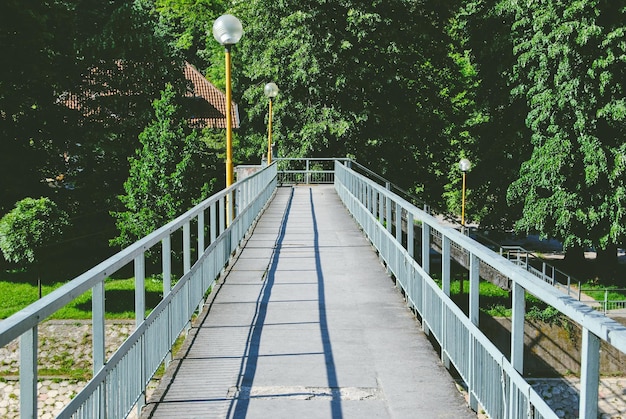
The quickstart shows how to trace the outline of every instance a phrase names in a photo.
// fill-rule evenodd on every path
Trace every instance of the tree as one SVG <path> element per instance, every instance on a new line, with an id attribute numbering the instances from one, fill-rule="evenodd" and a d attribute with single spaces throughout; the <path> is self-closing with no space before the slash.
<path id="1" fill-rule="evenodd" d="M 157 98 L 165 79 L 183 88 L 182 62 L 159 34 L 148 0 L 137 0 L 130 2 L 104 2 L 89 0 L 69 2 L 56 1 L 26 4 L 10 0 L 0 5 L 0 52 L 6 57 L 12 57 L 0 69 L 0 135 L 3 139 L 3 151 L 0 155 L 0 174 L 4 180 L 0 196 L 0 214 L 10 209 L 16 201 L 26 196 L 52 195 L 61 206 L 90 212 L 94 202 L 107 205 L 120 191 L 128 172 L 127 159 L 135 151 L 137 135 L 149 120 L 152 99 Z M 46 178 L 54 179 L 58 176 L 72 183 L 73 190 L 48 188 Z M 67 107 L 67 99 L 76 96 L 79 107 Z"/>
<path id="2" fill-rule="evenodd" d="M 565 248 L 569 250 L 591 247 L 610 253 L 615 261 L 617 246 L 623 243 L 626 232 L 626 146 L 623 140 L 626 133 L 626 100 L 623 82 L 626 77 L 626 9 L 618 2 L 607 0 L 582 0 L 571 2 L 551 1 L 536 2 L 502 1 L 501 8 L 512 12 L 514 51 L 517 60 L 514 70 L 515 93 L 526 99 L 530 110 L 525 120 L 532 133 L 532 156 L 522 165 L 518 179 L 509 187 L 508 196 L 511 203 L 522 202 L 525 210 L 516 225 L 518 230 L 539 232 L 544 237 L 551 236 L 562 240 Z"/>
<path id="3" fill-rule="evenodd" d="M 159 16 L 159 27 L 165 38 L 169 40 L 173 48 L 183 54 L 187 60 L 199 68 L 204 69 L 209 66 L 210 54 L 206 52 L 207 45 L 211 45 L 213 40 L 211 27 L 214 20 L 226 10 L 226 1 L 220 0 L 154 0 L 154 7 Z"/>
<path id="4" fill-rule="evenodd" d="M 523 97 L 511 95 L 512 84 L 511 77 L 515 60 L 511 30 L 513 19 L 496 7 L 500 0 L 466 0 L 451 21 L 450 31 L 459 44 L 459 50 L 465 51 L 467 71 L 474 73 L 467 90 L 466 97 L 473 102 L 468 108 L 471 113 L 466 127 L 472 141 L 464 141 L 462 153 L 472 161 L 472 172 L 466 177 L 469 195 L 467 211 L 469 218 L 479 222 L 482 229 L 510 230 L 522 213 L 522 204 L 509 205 L 506 198 L 508 187 L 518 177 L 521 163 L 529 158 L 531 152 L 530 131 L 525 124 L 528 107 Z M 446 195 L 449 199 L 448 209 L 456 208 L 455 214 L 460 212 L 461 175 L 456 165 L 451 173 Z"/>
<path id="5" fill-rule="evenodd" d="M 458 142 L 468 141 L 466 122 L 471 101 L 465 101 L 463 93 L 472 74 L 465 71 L 465 64 L 445 26 L 459 2 L 377 1 L 372 2 L 311 0 L 278 2 L 257 0 L 236 3 L 232 12 L 242 20 L 246 34 L 233 50 L 234 93 L 248 121 L 243 125 L 246 144 L 239 148 L 243 159 L 258 158 L 265 150 L 267 101 L 263 96 L 263 86 L 271 80 L 278 84 L 280 92 L 274 103 L 274 134 L 280 156 L 352 156 L 400 185 L 422 193 L 426 199 L 440 202 L 450 169 L 458 157 L 457 145 L 451 145 L 451 136 Z M 212 62 L 221 73 L 223 51 L 217 47 Z"/>
<path id="6" fill-rule="evenodd" d="M 127 210 L 111 213 L 115 217 L 119 233 L 118 237 L 112 240 L 111 244 L 124 246 L 130 244 L 170 221 L 210 194 L 213 181 L 208 174 L 216 169 L 210 165 L 216 162 L 214 155 L 209 154 L 207 146 L 199 137 L 198 133 L 190 129 L 180 113 L 180 107 L 176 104 L 175 93 L 171 85 L 168 85 L 159 99 L 154 102 L 155 117 L 138 137 L 142 146 L 130 160 L 130 176 L 124 184 L 125 194 L 118 197 Z"/>
<path id="7" fill-rule="evenodd" d="M 67 213 L 59 209 L 55 203 L 47 198 L 26 198 L 16 203 L 15 208 L 9 212 L 0 219 L 0 248 L 6 260 L 22 267 L 27 267 L 41 261 L 47 248 L 59 240 L 63 235 L 65 228 L 70 225 Z"/>

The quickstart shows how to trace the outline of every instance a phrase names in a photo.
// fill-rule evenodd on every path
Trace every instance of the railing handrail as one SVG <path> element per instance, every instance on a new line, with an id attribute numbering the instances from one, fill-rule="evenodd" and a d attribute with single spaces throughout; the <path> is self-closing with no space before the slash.
<path id="1" fill-rule="evenodd" d="M 592 309 L 535 277 L 529 272 L 452 228 L 442 225 L 433 217 L 371 180 L 338 163 L 335 175 L 337 192 L 376 249 L 405 296 L 409 305 L 416 311 L 426 332 L 433 335 L 441 347 L 442 359 L 453 364 L 467 385 L 473 407 L 480 402 L 490 416 L 524 418 L 531 414 L 531 404 L 540 416 L 557 418 L 555 414 L 523 377 L 525 294 L 530 293 L 558 310 L 582 328 L 580 417 L 595 417 L 597 413 L 600 340 L 626 354 L 626 327 Z M 478 328 L 479 314 L 479 267 L 482 262 L 493 267 L 512 281 L 512 308 L 511 353 L 507 356 L 495 349 Z M 453 243 L 468 251 L 470 288 L 468 314 L 460 310 L 450 298 L 450 249 Z M 442 285 L 438 285 L 430 276 L 430 230 L 435 230 L 441 235 Z M 422 225 L 421 260 L 415 255 L 413 228 L 401 233 L 401 219 L 406 216 L 409 225 L 416 221 Z"/>
<path id="2" fill-rule="evenodd" d="M 234 184 L 228 188 L 221 191 L 208 198 L 170 222 L 128 246 L 92 268 L 81 274 L 59 288 L 6 319 L 0 322 L 0 347 L 5 345 L 31 328 L 43 319 L 46 319 L 68 303 L 92 288 L 94 284 L 108 277 L 108 273 L 114 272 L 133 261 L 136 254 L 143 249 L 151 248 L 160 241 L 165 234 L 179 229 L 188 221 L 194 218 L 200 212 L 205 210 L 237 189 L 238 185 Z"/>
<path id="3" fill-rule="evenodd" d="M 88 290 L 93 289 L 92 303 L 93 351 L 93 377 L 85 389 L 97 389 L 106 384 L 106 377 L 126 355 L 125 350 L 152 351 L 149 355 L 140 355 L 151 359 L 152 364 L 146 361 L 132 367 L 138 372 L 122 367 L 123 373 L 130 374 L 135 382 L 140 378 L 140 384 L 122 386 L 128 393 L 121 402 L 113 399 L 115 416 L 127 414 L 129 409 L 145 392 L 145 386 L 171 348 L 183 327 L 188 324 L 206 292 L 212 285 L 234 250 L 249 229 L 276 188 L 276 166 L 271 166 L 213 195 L 175 219 L 136 242 L 0 323 L 0 348 L 20 336 L 20 413 L 22 417 L 37 416 L 37 325 Z M 129 339 L 109 359 L 105 360 L 104 341 L 104 280 L 131 262 L 135 264 L 135 292 L 136 328 Z M 163 276 L 171 277 L 171 235 L 182 230 L 183 235 L 182 248 L 175 251 L 182 253 L 184 273 L 173 289 L 164 281 L 164 298 L 145 319 L 145 253 L 159 243 L 163 246 L 162 258 Z M 135 345 L 145 334 L 152 322 L 165 311 L 165 305 L 175 298 L 180 300 L 174 314 L 167 314 L 177 323 L 165 326 L 167 336 L 158 336 L 160 354 L 154 353 L 153 345 Z M 81 392 L 63 411 L 59 417 L 70 417 L 78 410 L 84 411 L 83 418 L 96 414 L 88 408 L 83 409 L 79 404 L 93 400 L 92 394 Z M 197 244 L 191 243 L 191 221 L 196 222 L 198 229 Z M 210 210 L 210 235 L 208 247 L 204 243 L 209 231 L 205 227 L 205 213 Z M 183 288 L 194 290 L 193 296 L 179 297 Z M 197 259 L 192 266 L 191 258 L 192 249 L 197 250 Z M 106 403 L 107 397 L 97 398 L 97 403 Z M 103 411 L 110 408 L 100 406 L 96 410 Z M 233 219 L 226 225 L 228 216 Z M 233 206 L 231 214 L 227 206 Z"/>

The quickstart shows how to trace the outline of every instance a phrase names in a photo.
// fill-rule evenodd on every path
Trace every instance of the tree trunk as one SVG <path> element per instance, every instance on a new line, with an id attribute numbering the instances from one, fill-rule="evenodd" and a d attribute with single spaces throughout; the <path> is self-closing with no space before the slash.
<path id="1" fill-rule="evenodd" d="M 584 250 L 582 246 L 574 246 L 566 249 L 565 260 L 570 264 L 577 266 L 581 266 L 584 264 L 585 258 L 584 254 Z"/>
<path id="2" fill-rule="evenodd" d="M 597 255 L 596 262 L 599 263 L 605 264 L 609 266 L 613 266 L 617 265 L 618 261 L 617 256 L 617 245 L 611 244 L 606 247 L 606 249 L 602 249 L 597 251 Z"/>
<path id="3" fill-rule="evenodd" d="M 604 279 L 608 279 L 610 280 L 615 279 L 616 271 L 618 265 L 617 250 L 617 245 L 613 244 L 609 244 L 605 249 L 598 249 L 595 263 L 596 267 L 596 273 Z"/>

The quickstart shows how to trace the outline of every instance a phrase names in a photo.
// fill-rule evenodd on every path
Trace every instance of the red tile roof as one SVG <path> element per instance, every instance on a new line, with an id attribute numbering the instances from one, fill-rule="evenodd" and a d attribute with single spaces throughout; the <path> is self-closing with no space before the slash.
<path id="1" fill-rule="evenodd" d="M 192 105 L 192 110 L 197 112 L 191 115 L 190 125 L 196 128 L 202 128 L 206 127 L 217 128 L 226 128 L 226 105 L 225 94 L 220 91 L 211 83 L 194 67 L 190 64 L 186 63 L 184 71 L 186 78 L 192 82 L 193 86 L 193 91 L 186 94 L 187 98 L 194 98 L 199 102 Z M 232 128 L 239 128 L 240 124 L 237 104 L 233 103 L 231 108 L 232 124 Z"/>
<path id="2" fill-rule="evenodd" d="M 194 128 L 226 128 L 226 106 L 225 95 L 211 83 L 194 67 L 190 63 L 185 63 L 184 74 L 186 79 L 191 81 L 191 90 L 187 90 L 185 97 L 189 99 L 185 103 L 189 117 L 189 125 Z M 59 98 L 59 102 L 63 103 L 71 109 L 82 110 L 85 116 L 91 116 L 98 111 L 90 108 L 89 101 L 99 97 L 110 96 L 117 93 L 102 88 L 100 92 L 87 91 L 80 95 L 68 92 L 63 93 Z M 232 108 L 232 128 L 239 128 L 240 123 L 237 105 L 233 101 Z"/>

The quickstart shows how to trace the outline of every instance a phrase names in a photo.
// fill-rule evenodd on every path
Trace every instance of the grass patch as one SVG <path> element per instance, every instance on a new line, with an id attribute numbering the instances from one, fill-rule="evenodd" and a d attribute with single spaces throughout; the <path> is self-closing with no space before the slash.
<path id="1" fill-rule="evenodd" d="M 43 368 L 38 368 L 38 375 L 42 377 L 55 377 L 52 381 L 58 381 L 67 379 L 71 380 L 82 381 L 89 381 L 93 377 L 93 373 L 90 369 L 76 368 L 63 368 L 59 369 Z"/>
<path id="2" fill-rule="evenodd" d="M 135 293 L 134 288 L 134 277 L 126 279 L 108 279 L 105 283 L 105 305 L 106 311 L 105 318 L 110 319 L 135 319 L 134 304 Z M 5 319 L 38 300 L 38 287 L 34 284 L 11 280 L 0 280 L 0 319 Z M 87 291 L 50 317 L 54 319 L 91 319 L 91 291 Z M 146 279 L 145 283 L 146 303 L 146 314 L 156 306 L 162 297 L 162 283 L 156 279 Z M 61 287 L 65 283 L 57 283 L 49 285 L 42 285 L 42 292 L 44 296 Z"/>
<path id="3" fill-rule="evenodd" d="M 581 288 L 584 293 L 589 296 L 595 300 L 600 302 L 604 301 L 606 296 L 609 301 L 621 301 L 626 300 L 626 292 L 623 288 L 619 288 L 615 285 L 606 285 L 598 284 L 594 282 L 589 282 L 584 284 L 581 284 Z M 606 289 L 609 292 L 605 292 Z"/>
<path id="4" fill-rule="evenodd" d="M 492 317 L 505 317 L 510 318 L 512 315 L 510 291 L 505 290 L 487 281 L 481 280 L 479 284 L 480 303 L 482 312 Z M 538 320 L 548 323 L 557 323 L 561 321 L 561 313 L 557 310 L 532 295 L 527 293 L 525 297 L 526 301 L 526 319 Z M 467 304 L 467 296 L 470 286 L 469 280 L 463 280 L 463 295 L 461 295 L 461 283 L 459 279 L 451 281 L 450 287 L 451 293 L 451 298 L 458 304 L 462 305 Z M 437 280 L 436 281 L 441 287 L 441 281 Z"/>

